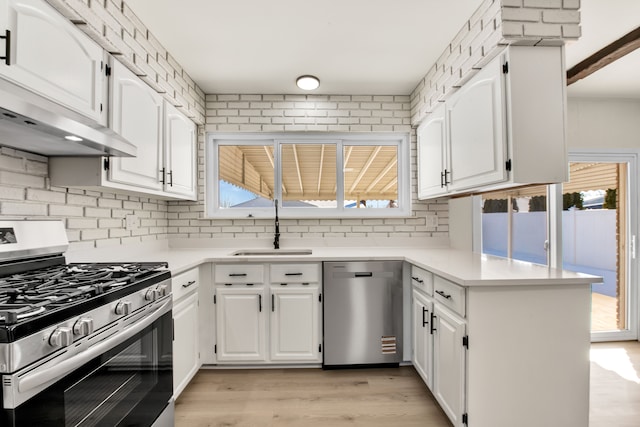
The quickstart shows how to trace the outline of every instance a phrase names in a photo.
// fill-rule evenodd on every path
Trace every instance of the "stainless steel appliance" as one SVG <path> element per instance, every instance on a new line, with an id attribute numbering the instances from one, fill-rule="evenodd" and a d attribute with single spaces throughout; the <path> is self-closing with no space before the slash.
<path id="1" fill-rule="evenodd" d="M 172 378 L 172 303 L 169 271 L 166 263 L 85 263 L 67 264 L 62 254 L 68 245 L 61 221 L 0 221 L 0 373 L 2 377 L 0 423 L 3 427 L 34 426 L 44 427 L 91 426 L 173 426 Z"/>
<path id="2" fill-rule="evenodd" d="M 360 365 L 398 365 L 402 360 L 403 316 L 402 261 L 376 261 L 374 262 L 324 262 L 324 368 L 350 367 Z"/>

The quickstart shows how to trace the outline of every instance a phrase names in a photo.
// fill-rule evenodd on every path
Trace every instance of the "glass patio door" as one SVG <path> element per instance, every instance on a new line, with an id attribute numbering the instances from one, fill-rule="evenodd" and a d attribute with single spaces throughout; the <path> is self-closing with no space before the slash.
<path id="1" fill-rule="evenodd" d="M 637 339 L 637 316 L 635 312 L 637 289 L 633 249 L 636 232 L 635 209 L 630 208 L 636 204 L 635 184 L 629 177 L 635 175 L 635 157 L 590 155 L 570 155 L 570 181 L 562 185 L 562 269 L 592 274 L 603 277 L 602 283 L 592 284 L 592 305 L 591 328 L 593 341 Z"/>

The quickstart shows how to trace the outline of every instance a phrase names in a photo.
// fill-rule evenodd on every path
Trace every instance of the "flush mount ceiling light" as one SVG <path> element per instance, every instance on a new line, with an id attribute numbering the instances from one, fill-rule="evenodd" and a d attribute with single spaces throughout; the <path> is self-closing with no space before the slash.
<path id="1" fill-rule="evenodd" d="M 318 88 L 320 84 L 320 82 L 318 78 L 314 76 L 310 75 L 304 75 L 296 78 L 296 84 L 300 89 L 307 90 L 314 90 Z"/>

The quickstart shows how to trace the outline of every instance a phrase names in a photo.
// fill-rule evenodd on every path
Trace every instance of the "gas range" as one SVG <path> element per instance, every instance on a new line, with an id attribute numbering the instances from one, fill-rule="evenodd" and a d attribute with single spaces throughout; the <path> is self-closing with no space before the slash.
<path id="1" fill-rule="evenodd" d="M 67 263 L 63 254 L 68 245 L 63 223 L 59 221 L 0 221 L 0 355 L 1 397 L 0 425 L 16 426 L 23 425 L 56 426 L 79 425 L 143 425 L 147 426 L 172 425 L 172 320 L 171 275 L 166 262 Z M 63 407 L 46 404 L 51 401 L 64 401 Z"/>
<path id="2" fill-rule="evenodd" d="M 41 258 L 37 260 L 51 265 L 46 267 L 5 275 L 6 270 L 16 270 L 15 266 L 7 265 L 0 265 L 0 343 L 13 342 L 56 323 L 106 304 L 153 284 L 170 278 L 167 263 L 82 263 L 64 264 L 64 259 L 59 256 L 46 259 Z M 158 292 L 164 296 L 169 290 L 165 287 Z M 149 289 L 149 301 L 156 297 Z"/>

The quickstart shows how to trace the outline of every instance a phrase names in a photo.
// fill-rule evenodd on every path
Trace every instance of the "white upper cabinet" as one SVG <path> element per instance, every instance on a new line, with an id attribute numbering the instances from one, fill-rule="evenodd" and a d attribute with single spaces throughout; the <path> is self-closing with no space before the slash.
<path id="1" fill-rule="evenodd" d="M 423 199 L 478 190 L 486 190 L 525 185 L 563 182 L 568 179 L 567 154 L 565 136 L 565 112 L 566 100 L 564 52 L 562 47 L 510 46 L 444 102 L 444 114 L 441 107 L 437 107 L 418 128 L 418 197 Z"/>
<path id="2" fill-rule="evenodd" d="M 444 173 L 446 180 L 445 184 L 452 190 L 461 190 L 506 180 L 507 172 L 505 164 L 506 148 L 503 129 L 504 122 L 501 62 L 494 61 L 481 70 L 477 75 L 452 96 L 446 104 L 446 111 L 449 127 L 449 161 Z"/>
<path id="3" fill-rule="evenodd" d="M 197 156 L 196 137 L 196 127 L 194 123 L 180 112 L 172 105 L 165 102 L 165 120 L 164 131 L 166 160 L 165 171 L 165 191 L 171 193 L 178 194 L 192 198 L 196 198 L 196 160 Z"/>
<path id="4" fill-rule="evenodd" d="M 111 92 L 110 125 L 113 130 L 135 145 L 137 149 L 137 157 L 127 158 L 112 158 L 109 170 L 109 181 L 125 184 L 132 184 L 140 187 L 158 190 L 162 190 L 161 173 L 163 162 L 162 139 L 163 101 L 162 97 L 118 61 L 112 61 L 111 84 Z"/>
<path id="5" fill-rule="evenodd" d="M 51 157 L 50 162 L 50 177 L 53 185 L 60 186 L 88 188 L 103 187 L 120 192 L 152 195 L 164 199 L 196 200 L 197 161 L 196 125 L 139 78 L 114 59 L 112 63 L 110 101 L 110 127 L 137 147 L 137 154 L 136 158 L 121 158 Z"/>
<path id="6" fill-rule="evenodd" d="M 442 104 L 436 108 L 418 128 L 417 132 L 418 138 L 418 144 L 417 148 L 418 156 L 418 197 L 421 198 L 446 194 L 447 190 L 445 182 L 445 174 L 447 153 L 445 121 L 445 106 Z"/>
<path id="7" fill-rule="evenodd" d="M 0 35 L 8 37 L 0 41 L 0 56 L 8 56 L 8 60 L 0 61 L 0 74 L 3 78 L 38 94 L 80 114 L 102 125 L 107 125 L 107 112 L 104 97 L 106 88 L 104 74 L 105 54 L 102 48 L 90 39 L 66 18 L 42 0 L 0 0 Z"/>

